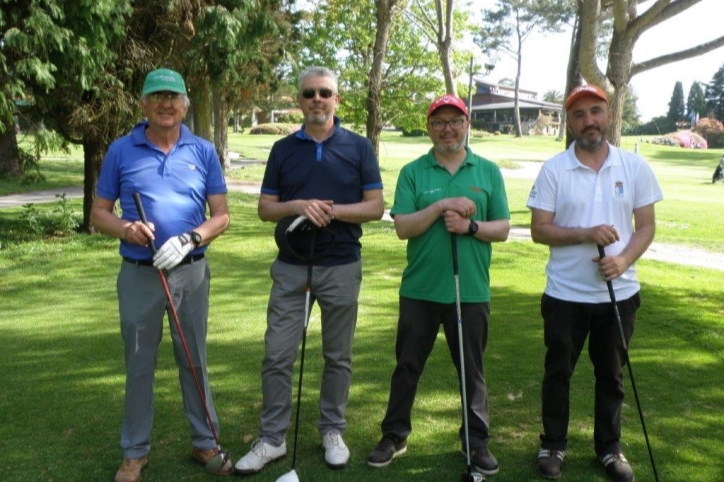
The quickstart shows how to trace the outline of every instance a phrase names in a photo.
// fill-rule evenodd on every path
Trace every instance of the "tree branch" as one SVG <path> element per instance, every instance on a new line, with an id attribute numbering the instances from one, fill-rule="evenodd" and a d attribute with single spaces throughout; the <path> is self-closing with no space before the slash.
<path id="1" fill-rule="evenodd" d="M 639 63 L 635 63 L 632 67 L 631 72 L 631 76 L 665 65 L 679 61 L 699 56 L 724 46 L 724 35 L 709 42 L 681 51 L 664 55 Z"/>

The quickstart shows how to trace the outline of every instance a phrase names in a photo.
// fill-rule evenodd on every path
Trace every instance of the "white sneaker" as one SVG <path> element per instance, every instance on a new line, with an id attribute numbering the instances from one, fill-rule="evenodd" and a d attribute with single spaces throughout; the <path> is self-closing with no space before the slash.
<path id="1" fill-rule="evenodd" d="M 323 444 L 325 451 L 325 460 L 327 465 L 331 468 L 342 468 L 346 467 L 349 460 L 350 454 L 349 450 L 343 441 L 342 437 L 339 433 L 330 431 L 325 435 L 323 437 Z"/>
<path id="2" fill-rule="evenodd" d="M 260 439 L 253 442 L 251 451 L 236 462 L 235 469 L 238 473 L 247 475 L 251 474 L 255 474 L 262 470 L 267 464 L 286 457 L 286 443 L 284 442 L 278 447 L 269 444 Z"/>

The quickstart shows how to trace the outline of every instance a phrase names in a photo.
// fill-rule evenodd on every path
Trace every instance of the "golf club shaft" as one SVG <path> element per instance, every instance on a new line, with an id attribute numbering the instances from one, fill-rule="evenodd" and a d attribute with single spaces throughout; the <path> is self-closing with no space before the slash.
<path id="1" fill-rule="evenodd" d="M 158 271 L 162 284 L 170 311 L 179 335 L 192 375 L 206 415 L 208 425 L 212 433 L 216 445 L 220 450 L 220 443 L 210 415 L 205 396 L 198 378 L 179 319 L 166 277 L 163 270 L 159 269 Z M 148 226 L 148 222 L 143 207 L 139 193 L 134 193 L 133 198 L 140 218 L 144 225 Z M 151 252 L 155 255 L 157 250 L 153 239 L 148 241 Z"/>
<path id="2" fill-rule="evenodd" d="M 628 369 L 629 376 L 637 407 L 649 455 L 652 468 L 656 482 L 660 482 L 658 476 L 651 448 L 647 431 L 635 381 L 628 351 L 628 348 L 623 329 L 620 313 L 618 308 L 613 285 L 611 280 L 606 280 L 607 287 L 620 334 L 622 342 L 624 354 L 624 361 Z M 597 245 L 598 251 L 601 260 L 605 257 L 605 251 L 603 246 Z"/>
<path id="3" fill-rule="evenodd" d="M 461 392 L 463 415 L 463 421 L 466 452 L 465 450 L 467 471 L 469 477 L 471 473 L 471 464 L 469 440 L 469 432 L 467 406 L 466 379 L 464 355 L 461 304 L 459 284 L 459 270 L 457 246 L 457 234 L 451 233 L 452 262 L 455 286 L 455 295 L 458 336 Z"/>
<path id="4" fill-rule="evenodd" d="M 302 388 L 303 373 L 305 356 L 306 341 L 307 329 L 309 321 L 311 300 L 311 287 L 312 283 L 313 267 L 311 259 L 313 258 L 316 238 L 316 229 L 312 234 L 310 245 L 310 255 L 307 267 L 307 275 L 305 289 L 305 309 L 301 351 L 300 368 L 297 397 L 295 420 L 294 443 L 292 459 L 292 471 L 296 466 L 297 444 L 299 428 L 300 409 Z"/>

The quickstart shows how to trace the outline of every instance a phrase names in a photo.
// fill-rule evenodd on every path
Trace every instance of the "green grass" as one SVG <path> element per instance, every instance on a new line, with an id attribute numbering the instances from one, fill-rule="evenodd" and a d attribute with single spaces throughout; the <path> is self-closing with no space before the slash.
<path id="1" fill-rule="evenodd" d="M 8 481 L 48 481 L 111 480 L 122 457 L 118 443 L 123 404 L 124 380 L 122 344 L 119 332 L 115 283 L 119 262 L 116 241 L 99 235 L 80 235 L 46 241 L 4 245 L 0 251 L 0 298 L 2 305 L 0 367 L 1 480 Z M 322 365 L 318 309 L 313 312 L 308 338 L 297 467 L 301 481 L 456 481 L 465 468 L 457 436 L 460 412 L 456 378 L 442 334 L 424 372 L 416 400 L 408 452 L 383 470 L 368 469 L 364 458 L 379 438 L 393 366 L 398 287 L 405 260 L 405 243 L 397 239 L 390 223 L 377 222 L 366 224 L 363 241 L 363 277 L 346 439 L 353 455 L 348 469 L 334 472 L 325 467 L 316 425 L 319 385 Z M 664 481 L 710 482 L 721 479 L 724 430 L 720 415 L 724 392 L 717 382 L 724 368 L 724 302 L 720 271 L 642 260 L 638 265 L 643 301 L 631 347 L 632 362 L 660 477 Z M 208 251 L 213 274 L 208 345 L 212 391 L 222 427 L 220 437 L 235 461 L 247 451 L 258 430 L 265 316 L 270 284 L 268 269 L 275 255 L 272 225 L 257 220 L 255 196 L 229 193 L 232 226 Z M 513 241 L 494 245 L 490 339 L 486 357 L 493 449 L 501 464 L 501 473 L 488 479 L 503 482 L 538 481 L 534 466 L 540 429 L 540 389 L 544 351 L 539 301 L 545 282 L 546 247 L 523 241 Z M 668 198 L 657 207 L 659 222 L 657 241 L 702 246 L 721 252 L 721 220 L 704 218 L 706 210 L 722 213 L 724 189 L 705 183 L 716 162 L 712 153 L 641 145 L 642 154 L 650 158 Z M 204 481 L 212 479 L 189 459 L 190 443 L 168 331 L 161 343 L 156 379 L 155 417 L 150 466 L 143 476 L 146 481 Z M 593 373 L 584 353 L 572 381 L 569 447 L 562 480 L 596 482 L 608 480 L 595 460 L 592 445 Z M 560 148 L 551 140 L 500 138 L 473 141 L 473 149 L 496 160 L 546 157 Z M 627 397 L 623 412 L 623 448 L 640 482 L 653 481 L 635 404 L 626 375 Z M 401 164 L 427 149 L 426 141 L 388 137 L 383 143 L 399 157 L 383 154 L 381 163 L 389 179 Z M 524 206 L 531 181 L 511 179 L 507 183 L 514 223 L 527 226 L 529 216 Z M 288 459 L 247 480 L 271 482 L 290 469 Z M 22 208 L 0 211 L 3 228 Z M 293 432 L 288 437 L 290 456 Z M 71 203 L 79 211 L 80 199 Z"/>

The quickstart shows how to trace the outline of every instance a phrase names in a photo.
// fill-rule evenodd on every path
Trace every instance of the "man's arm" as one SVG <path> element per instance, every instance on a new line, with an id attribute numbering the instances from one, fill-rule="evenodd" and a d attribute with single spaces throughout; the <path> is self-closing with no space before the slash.
<path id="1" fill-rule="evenodd" d="M 360 203 L 346 204 L 335 204 L 331 206 L 331 213 L 334 219 L 345 222 L 355 224 L 359 224 L 370 221 L 381 219 L 384 213 L 383 193 L 382 189 L 363 190 L 363 199 Z"/>
<path id="2" fill-rule="evenodd" d="M 210 217 L 203 223 L 194 230 L 201 235 L 202 241 L 201 245 L 206 245 L 210 243 L 227 229 L 229 225 L 230 219 L 226 194 L 216 194 L 207 196 L 207 201 L 210 213 Z"/>
<path id="3" fill-rule="evenodd" d="M 600 265 L 599 269 L 606 280 L 611 280 L 621 275 L 643 255 L 653 241 L 655 233 L 655 208 L 653 203 L 637 209 L 633 211 L 635 231 L 625 248 L 617 256 L 607 256 L 600 260 Z"/>
<path id="4" fill-rule="evenodd" d="M 90 223 L 101 232 L 109 236 L 122 239 L 130 243 L 145 246 L 148 244 L 148 240 L 153 240 L 154 236 L 152 230 L 153 226 L 151 224 L 151 230 L 140 221 L 131 222 L 121 219 L 113 212 L 115 203 L 116 202 L 96 196 L 91 207 L 90 219 Z"/>
<path id="5" fill-rule="evenodd" d="M 304 215 L 318 227 L 323 227 L 329 224 L 333 220 L 332 211 L 332 201 L 325 201 L 316 199 L 306 200 L 296 200 L 280 202 L 278 195 L 271 195 L 261 193 L 259 199 L 257 212 L 259 217 L 262 221 L 277 222 L 285 217 Z"/>
<path id="6" fill-rule="evenodd" d="M 604 224 L 587 228 L 577 228 L 557 226 L 553 224 L 554 212 L 531 208 L 532 213 L 531 224 L 531 237 L 534 242 L 550 246 L 564 246 L 587 243 L 593 243 L 598 245 L 607 246 L 615 242 L 619 239 L 618 233 L 614 227 L 609 225 Z"/>
<path id="7" fill-rule="evenodd" d="M 419 236 L 429 229 L 446 211 L 453 211 L 463 218 L 469 218 L 475 214 L 477 209 L 475 203 L 469 199 L 464 197 L 442 199 L 421 210 L 407 214 L 395 214 L 394 219 L 395 229 L 400 240 L 409 239 Z"/>

